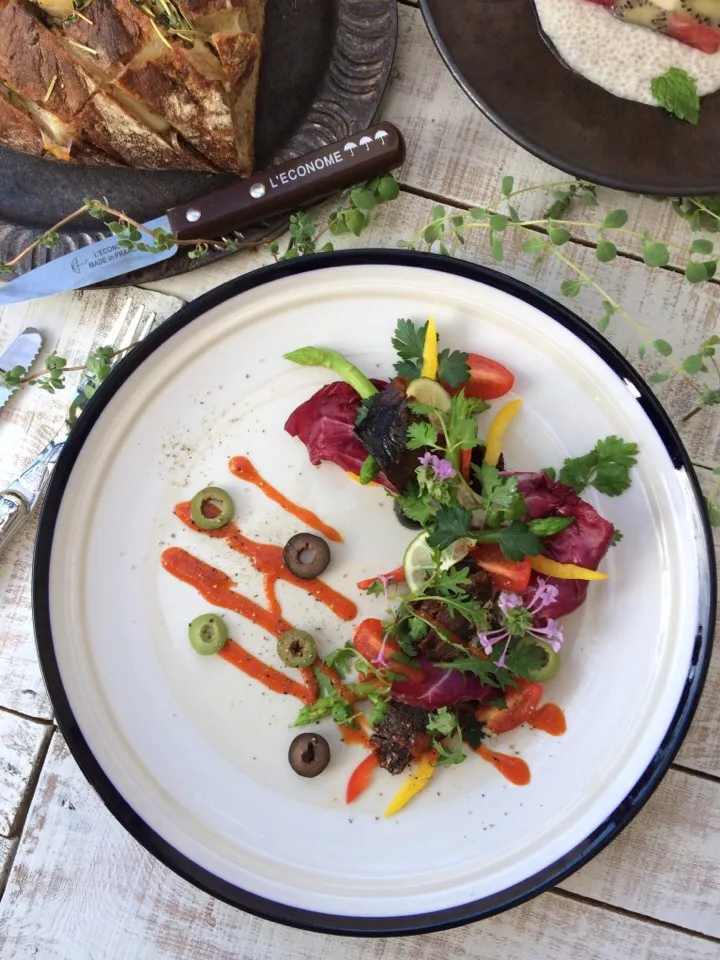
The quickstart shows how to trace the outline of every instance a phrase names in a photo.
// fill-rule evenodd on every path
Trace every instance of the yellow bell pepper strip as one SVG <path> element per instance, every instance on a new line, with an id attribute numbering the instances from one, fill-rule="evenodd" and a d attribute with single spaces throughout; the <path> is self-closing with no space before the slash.
<path id="1" fill-rule="evenodd" d="M 431 315 L 427 325 L 424 342 L 422 362 L 421 377 L 428 378 L 433 380 L 437 380 L 438 368 L 437 333 L 434 319 Z"/>
<path id="2" fill-rule="evenodd" d="M 389 817 L 401 810 L 414 796 L 424 789 L 433 777 L 438 756 L 437 751 L 431 750 L 421 758 L 416 769 L 407 779 L 390 803 L 385 811 L 384 816 Z"/>
<path id="3" fill-rule="evenodd" d="M 536 572 L 561 579 L 575 579 L 589 581 L 598 581 L 608 579 L 610 575 L 594 570 L 584 568 L 574 564 L 566 564 L 557 562 L 543 555 L 529 556 L 530 567 Z"/>
<path id="4" fill-rule="evenodd" d="M 505 404 L 496 415 L 489 428 L 484 459 L 490 466 L 497 466 L 502 450 L 502 441 L 508 426 L 518 413 L 522 405 L 522 399 L 517 399 Z"/>

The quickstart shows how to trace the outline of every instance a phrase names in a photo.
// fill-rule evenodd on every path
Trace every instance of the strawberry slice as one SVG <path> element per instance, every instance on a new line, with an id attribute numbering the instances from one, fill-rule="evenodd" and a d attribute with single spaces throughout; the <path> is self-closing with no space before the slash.
<path id="1" fill-rule="evenodd" d="M 699 23 L 695 21 L 683 11 L 672 11 L 668 17 L 667 25 L 664 31 L 666 35 L 702 52 L 710 54 L 717 52 L 720 47 L 720 29 L 715 27 Z"/>

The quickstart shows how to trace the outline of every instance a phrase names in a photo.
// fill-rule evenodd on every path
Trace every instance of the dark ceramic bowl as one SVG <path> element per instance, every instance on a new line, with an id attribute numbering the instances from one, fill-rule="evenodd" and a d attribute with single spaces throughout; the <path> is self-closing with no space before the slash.
<path id="1" fill-rule="evenodd" d="M 720 193 L 720 94 L 703 98 L 699 125 L 684 124 L 662 110 L 615 97 L 565 66 L 545 41 L 539 29 L 532 0 L 421 0 L 421 7 L 431 35 L 452 74 L 474 103 L 506 134 L 537 157 L 580 178 L 626 191 L 672 196 Z"/>

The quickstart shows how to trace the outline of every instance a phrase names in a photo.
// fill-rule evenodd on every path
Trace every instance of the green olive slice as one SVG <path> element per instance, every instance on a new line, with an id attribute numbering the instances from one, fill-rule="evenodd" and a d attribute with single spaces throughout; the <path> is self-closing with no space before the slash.
<path id="1" fill-rule="evenodd" d="M 214 613 L 199 615 L 189 625 L 189 640 L 194 650 L 201 655 L 211 655 L 219 652 L 227 642 L 228 634 L 227 626 L 220 616 Z"/>
<path id="2" fill-rule="evenodd" d="M 284 664 L 291 667 L 307 667 L 313 663 L 317 655 L 316 643 L 312 635 L 306 631 L 298 629 L 293 629 L 286 632 L 278 639 L 277 646 L 278 655 Z"/>
<path id="3" fill-rule="evenodd" d="M 225 526 L 233 517 L 235 510 L 235 505 L 230 495 L 220 487 L 206 487 L 195 494 L 190 503 L 190 511 L 193 522 L 200 528 L 204 530 L 214 530 Z M 213 516 L 207 516 L 204 511 L 204 506 L 211 503 L 218 512 Z"/>
<path id="4" fill-rule="evenodd" d="M 557 674 L 561 665 L 561 657 L 559 653 L 553 650 L 551 646 L 543 641 L 527 637 L 522 641 L 523 645 L 529 644 L 533 645 L 540 649 L 543 654 L 543 661 L 538 667 L 529 669 L 525 675 L 531 681 L 542 683 L 546 682 L 554 678 Z"/>

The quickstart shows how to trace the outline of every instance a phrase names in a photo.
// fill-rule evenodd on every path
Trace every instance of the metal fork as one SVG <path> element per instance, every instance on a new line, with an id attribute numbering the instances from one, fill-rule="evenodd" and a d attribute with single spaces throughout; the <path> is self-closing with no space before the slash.
<path id="1" fill-rule="evenodd" d="M 58 458 L 73 427 L 92 395 L 92 391 L 87 389 L 92 383 L 92 376 L 88 373 L 82 380 L 68 408 L 64 422 L 55 436 L 33 462 L 10 485 L 0 492 L 0 553 L 32 514 L 50 484 Z M 145 314 L 145 307 L 140 305 L 128 321 L 132 307 L 132 299 L 128 298 L 114 325 L 112 349 L 118 355 L 112 363 L 113 368 L 126 355 L 129 349 L 149 334 L 155 322 L 155 313 Z"/>

